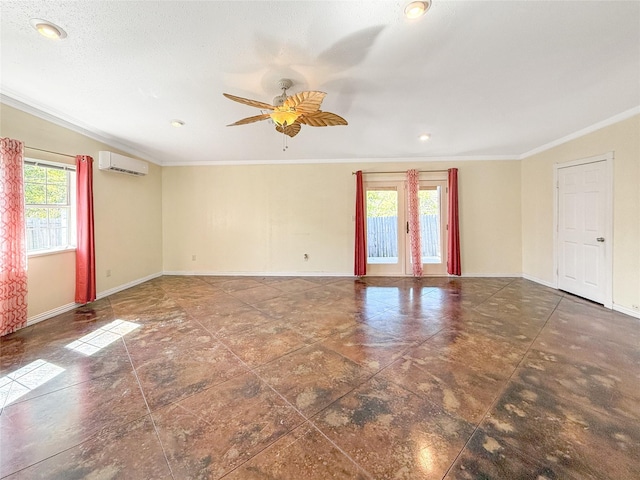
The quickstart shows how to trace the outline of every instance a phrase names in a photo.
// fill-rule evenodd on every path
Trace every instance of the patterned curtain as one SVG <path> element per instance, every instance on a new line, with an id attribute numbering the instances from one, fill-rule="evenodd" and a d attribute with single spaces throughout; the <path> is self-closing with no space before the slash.
<path id="1" fill-rule="evenodd" d="M 362 171 L 358 171 L 356 174 L 356 204 L 355 227 L 355 235 L 354 276 L 365 276 L 366 274 L 367 256 L 365 234 L 365 218 L 364 197 L 363 178 Z"/>
<path id="2" fill-rule="evenodd" d="M 423 274 L 423 270 L 421 249 L 420 226 L 419 197 L 419 171 L 414 169 L 407 171 L 408 216 L 408 232 L 410 236 L 410 254 L 411 258 L 413 275 L 420 278 Z"/>
<path id="3" fill-rule="evenodd" d="M 458 214 L 458 168 L 452 168 L 448 170 L 448 251 L 447 270 L 449 274 L 460 276 L 461 272 L 460 247 L 459 219 Z"/>
<path id="4" fill-rule="evenodd" d="M 77 220 L 76 276 L 75 302 L 83 304 L 93 302 L 96 298 L 95 255 L 94 232 L 93 194 L 92 185 L 92 174 L 93 158 L 89 156 L 77 155 L 76 160 Z"/>
<path id="5" fill-rule="evenodd" d="M 23 142 L 7 138 L 0 138 L 0 337 L 26 326 L 27 320 L 27 267 L 24 198 L 23 159 Z"/>

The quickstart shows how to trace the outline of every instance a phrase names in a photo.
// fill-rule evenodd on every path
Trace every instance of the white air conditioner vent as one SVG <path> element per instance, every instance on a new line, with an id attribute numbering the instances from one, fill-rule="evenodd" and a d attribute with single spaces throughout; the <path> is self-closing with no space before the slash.
<path id="1" fill-rule="evenodd" d="M 105 151 L 99 151 L 99 159 L 98 166 L 100 170 L 105 170 L 139 176 L 146 175 L 148 172 L 148 164 L 146 162 L 121 155 L 113 152 Z"/>

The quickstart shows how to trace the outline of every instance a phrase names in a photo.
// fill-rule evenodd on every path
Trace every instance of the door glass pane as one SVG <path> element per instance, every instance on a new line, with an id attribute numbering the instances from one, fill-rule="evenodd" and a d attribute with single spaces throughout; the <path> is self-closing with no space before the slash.
<path id="1" fill-rule="evenodd" d="M 435 264 L 442 263 L 441 234 L 440 223 L 441 225 L 441 210 L 440 199 L 441 187 L 432 187 L 427 189 L 420 189 L 419 194 L 420 221 L 421 233 L 422 260 L 423 264 Z"/>
<path id="2" fill-rule="evenodd" d="M 367 213 L 367 243 L 368 257 L 367 262 L 371 264 L 398 264 L 398 192 L 394 189 L 372 189 L 367 191 L 367 203 L 366 207 Z"/>

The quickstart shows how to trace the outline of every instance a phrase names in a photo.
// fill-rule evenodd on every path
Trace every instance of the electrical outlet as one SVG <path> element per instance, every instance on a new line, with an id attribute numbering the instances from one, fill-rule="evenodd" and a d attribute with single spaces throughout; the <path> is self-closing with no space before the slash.
<path id="1" fill-rule="evenodd" d="M 636 310 L 640 310 L 640 307 L 637 305 L 632 305 L 632 309 Z"/>
<path id="2" fill-rule="evenodd" d="M 107 269 L 106 272 L 106 277 L 110 277 L 111 275 L 111 269 Z"/>

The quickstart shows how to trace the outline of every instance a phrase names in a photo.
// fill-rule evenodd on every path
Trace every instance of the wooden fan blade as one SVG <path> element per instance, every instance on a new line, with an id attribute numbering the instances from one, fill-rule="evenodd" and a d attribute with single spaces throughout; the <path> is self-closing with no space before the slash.
<path id="1" fill-rule="evenodd" d="M 225 93 L 222 94 L 229 99 L 234 101 L 261 109 L 274 110 L 274 106 L 266 103 L 244 98 L 243 97 L 239 97 Z"/>
<path id="2" fill-rule="evenodd" d="M 270 118 L 270 114 L 260 114 L 262 115 L 258 115 L 250 117 L 245 118 L 228 125 L 226 126 L 230 126 L 243 125 L 263 120 Z"/>
<path id="3" fill-rule="evenodd" d="M 341 117 L 333 113 L 329 112 L 322 111 L 318 111 L 313 113 L 300 116 L 297 121 L 306 125 L 317 127 L 332 126 L 344 125 L 348 125 L 347 121 Z"/>
<path id="4" fill-rule="evenodd" d="M 284 127 L 278 126 L 276 126 L 276 130 L 281 133 L 283 133 L 291 137 L 293 137 L 299 133 L 301 129 L 301 125 L 297 121 L 292 124 Z"/>
<path id="5" fill-rule="evenodd" d="M 323 100 L 326 95 L 326 93 L 318 91 L 305 91 L 288 96 L 284 103 L 284 107 L 293 108 L 298 112 L 305 114 L 316 112 L 318 111 Z"/>

